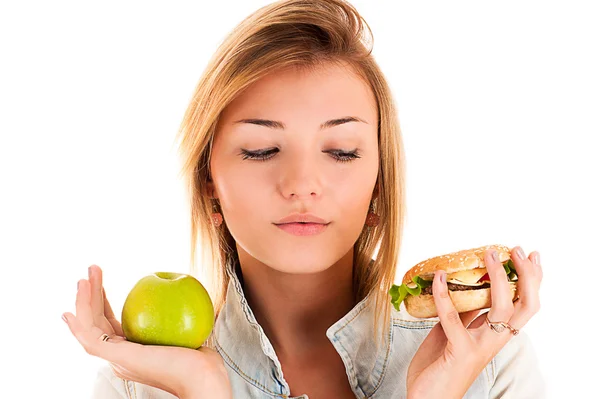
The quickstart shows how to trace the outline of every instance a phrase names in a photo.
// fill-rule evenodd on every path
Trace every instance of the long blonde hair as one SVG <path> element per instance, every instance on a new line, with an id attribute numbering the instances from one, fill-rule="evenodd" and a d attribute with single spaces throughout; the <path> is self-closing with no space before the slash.
<path id="1" fill-rule="evenodd" d="M 375 212 L 380 216 L 380 225 L 370 228 L 365 226 L 354 246 L 354 292 L 356 303 L 368 296 L 370 301 L 375 300 L 373 327 L 375 341 L 379 331 L 383 342 L 391 309 L 388 290 L 394 282 L 401 241 L 405 211 L 405 178 L 404 151 L 397 114 L 390 89 L 384 76 L 372 56 L 373 35 L 367 23 L 354 7 L 344 0 L 285 0 L 275 2 L 259 9 L 245 19 L 223 40 L 202 74 L 183 119 L 177 137 L 182 164 L 181 175 L 185 183 L 191 206 L 191 273 L 196 274 L 197 247 L 199 243 L 202 254 L 202 265 L 209 266 L 206 275 L 211 277 L 207 287 L 213 301 L 216 319 L 225 302 L 229 278 L 226 269 L 227 262 L 237 256 L 235 242 L 225 223 L 218 227 L 212 224 L 211 215 L 214 211 L 207 193 L 212 145 L 220 114 L 233 99 L 251 84 L 266 75 L 281 68 L 290 67 L 312 70 L 327 63 L 347 64 L 371 87 L 377 102 L 379 123 L 378 128 L 378 140 L 380 160 L 377 182 L 378 194 L 374 201 Z M 210 338 L 205 345 L 214 348 Z"/>

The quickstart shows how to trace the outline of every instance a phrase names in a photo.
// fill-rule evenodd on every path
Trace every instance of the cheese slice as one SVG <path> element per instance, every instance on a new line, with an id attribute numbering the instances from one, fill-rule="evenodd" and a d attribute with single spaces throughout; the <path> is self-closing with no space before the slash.
<path id="1" fill-rule="evenodd" d="M 464 270 L 453 273 L 447 274 L 447 281 L 451 283 L 472 286 L 479 286 L 484 284 L 484 282 L 478 282 L 487 272 L 486 268 L 476 268 L 469 270 Z"/>
<path id="2" fill-rule="evenodd" d="M 484 284 L 485 284 L 485 282 L 475 283 L 466 283 L 459 280 L 451 279 L 452 280 L 447 280 L 448 283 L 459 284 L 457 285 L 474 286 L 480 286 Z"/>

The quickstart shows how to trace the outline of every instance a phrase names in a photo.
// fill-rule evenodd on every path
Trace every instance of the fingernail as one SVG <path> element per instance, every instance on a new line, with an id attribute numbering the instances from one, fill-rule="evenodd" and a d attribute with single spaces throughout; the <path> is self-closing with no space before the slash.
<path id="1" fill-rule="evenodd" d="M 497 262 L 499 259 L 498 254 L 496 250 L 494 250 L 491 255 L 492 255 L 493 260 Z"/>
<path id="2" fill-rule="evenodd" d="M 61 317 L 64 322 L 67 323 L 67 319 L 64 313 Z"/>
<path id="3" fill-rule="evenodd" d="M 79 286 L 80 282 L 79 280 L 77 283 L 77 290 L 79 290 Z"/>
<path id="4" fill-rule="evenodd" d="M 533 257 L 534 257 L 535 264 L 539 264 L 540 262 L 540 257 L 538 252 L 535 252 Z"/>
<path id="5" fill-rule="evenodd" d="M 92 274 L 91 267 L 92 266 L 88 267 L 88 278 L 91 279 Z"/>
<path id="6" fill-rule="evenodd" d="M 518 247 L 516 251 L 517 255 L 519 258 L 519 259 L 523 260 L 525 257 L 524 251 L 520 248 L 522 247 Z"/>
<path id="7" fill-rule="evenodd" d="M 440 278 L 442 283 L 445 284 L 446 284 L 446 273 L 445 271 L 441 273 L 441 277 Z"/>

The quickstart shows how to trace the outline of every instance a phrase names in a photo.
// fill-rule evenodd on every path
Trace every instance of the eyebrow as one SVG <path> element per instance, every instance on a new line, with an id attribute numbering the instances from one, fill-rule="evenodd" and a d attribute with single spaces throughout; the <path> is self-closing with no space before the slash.
<path id="1" fill-rule="evenodd" d="M 243 119 L 235 121 L 234 124 L 239 123 L 247 123 L 266 127 L 274 129 L 283 130 L 285 129 L 285 125 L 283 122 L 263 119 Z M 326 121 L 320 125 L 320 130 L 322 130 L 350 122 L 360 122 L 368 124 L 365 120 L 354 116 L 345 116 L 347 117 L 338 118 Z"/>

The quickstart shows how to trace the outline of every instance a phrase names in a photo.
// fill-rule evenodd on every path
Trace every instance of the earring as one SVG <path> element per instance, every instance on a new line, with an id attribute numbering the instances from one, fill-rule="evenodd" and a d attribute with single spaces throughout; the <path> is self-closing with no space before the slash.
<path id="1" fill-rule="evenodd" d="M 378 225 L 380 220 L 380 216 L 376 214 L 374 210 L 374 204 L 373 200 L 370 204 L 369 212 L 367 216 L 366 223 L 366 225 L 370 227 L 374 227 Z"/>
<path id="2" fill-rule="evenodd" d="M 213 206 L 212 221 L 215 226 L 218 227 L 222 224 L 223 220 L 223 218 L 222 214 L 218 211 L 217 206 L 217 201 L 213 202 Z"/>

